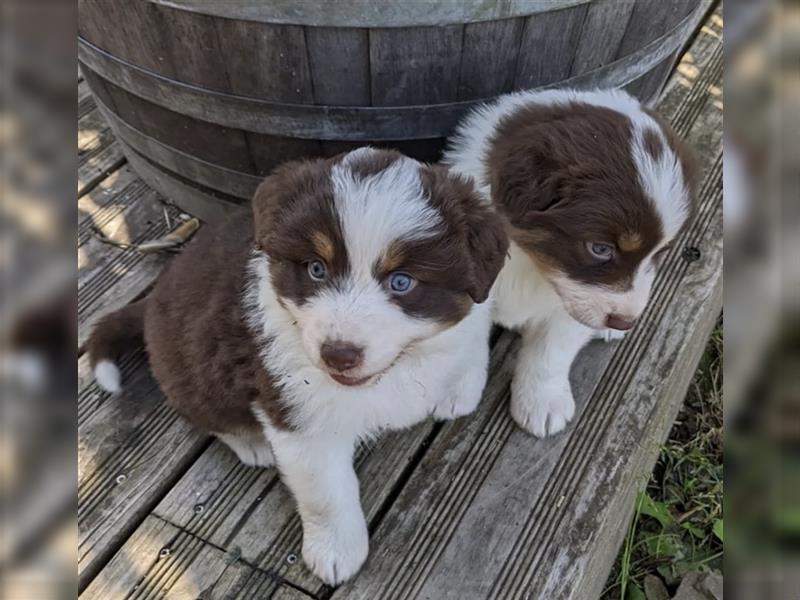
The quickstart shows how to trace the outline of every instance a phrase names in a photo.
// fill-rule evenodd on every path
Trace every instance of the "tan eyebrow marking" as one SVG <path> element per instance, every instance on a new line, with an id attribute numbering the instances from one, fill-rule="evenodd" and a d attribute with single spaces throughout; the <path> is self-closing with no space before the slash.
<path id="1" fill-rule="evenodd" d="M 637 232 L 626 232 L 619 236 L 617 243 L 619 248 L 623 251 L 628 252 L 632 252 L 638 250 L 642 245 L 642 240 L 641 235 Z"/>
<path id="2" fill-rule="evenodd" d="M 395 243 L 388 247 L 381 257 L 379 265 L 379 271 L 383 273 L 389 273 L 401 267 L 405 258 L 404 254 L 400 245 Z"/>
<path id="3" fill-rule="evenodd" d="M 311 237 L 312 244 L 316 253 L 328 263 L 332 263 L 335 257 L 335 249 L 332 240 L 325 233 L 318 231 L 314 231 Z"/>

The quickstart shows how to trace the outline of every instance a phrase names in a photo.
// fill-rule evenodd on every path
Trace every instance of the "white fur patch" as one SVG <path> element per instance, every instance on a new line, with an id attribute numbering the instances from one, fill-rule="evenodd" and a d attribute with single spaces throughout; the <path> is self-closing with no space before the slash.
<path id="1" fill-rule="evenodd" d="M 632 118 L 633 124 L 632 156 L 640 179 L 640 183 L 657 210 L 661 219 L 666 241 L 674 238 L 687 218 L 689 211 L 689 190 L 684 178 L 682 167 L 678 158 L 669 146 L 666 138 L 659 126 L 650 116 L 640 112 Z M 644 139 L 648 132 L 653 133 L 661 143 L 662 151 L 657 161 L 645 148 Z"/>
<path id="2" fill-rule="evenodd" d="M 105 359 L 98 362 L 94 369 L 94 376 L 99 386 L 106 391 L 112 393 L 118 393 L 121 389 L 121 374 L 118 367 L 110 360 Z"/>
<path id="3" fill-rule="evenodd" d="M 373 149 L 359 149 L 334 166 L 331 175 L 335 207 L 341 223 L 352 274 L 356 278 L 371 277 L 372 267 L 393 241 L 421 239 L 434 235 L 443 222 L 440 214 L 431 205 L 422 188 L 418 162 L 404 157 L 394 162 L 386 169 L 366 178 L 357 177 L 348 166 L 353 162 L 352 154 L 362 156 Z"/>

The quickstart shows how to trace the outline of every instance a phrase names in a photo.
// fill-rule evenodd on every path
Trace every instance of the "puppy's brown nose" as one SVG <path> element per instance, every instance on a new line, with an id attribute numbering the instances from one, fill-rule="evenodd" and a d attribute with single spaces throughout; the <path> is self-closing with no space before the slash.
<path id="1" fill-rule="evenodd" d="M 348 342 L 336 341 L 323 343 L 320 351 L 322 360 L 331 368 L 340 371 L 345 371 L 359 366 L 363 360 L 364 349 Z"/>
<path id="2" fill-rule="evenodd" d="M 625 331 L 631 329 L 635 325 L 636 319 L 633 319 L 614 314 L 609 314 L 606 320 L 606 326 L 613 329 Z"/>

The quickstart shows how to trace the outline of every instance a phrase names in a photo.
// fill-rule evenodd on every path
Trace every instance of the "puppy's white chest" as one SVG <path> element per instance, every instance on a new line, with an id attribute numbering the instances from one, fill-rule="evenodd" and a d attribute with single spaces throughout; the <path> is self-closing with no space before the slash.
<path id="1" fill-rule="evenodd" d="M 540 273 L 534 264 L 520 248 L 512 242 L 509 251 L 509 256 L 492 290 L 493 303 L 493 321 L 507 328 L 517 328 L 530 323 L 549 319 L 557 312 L 563 311 L 561 300 L 553 288 Z"/>

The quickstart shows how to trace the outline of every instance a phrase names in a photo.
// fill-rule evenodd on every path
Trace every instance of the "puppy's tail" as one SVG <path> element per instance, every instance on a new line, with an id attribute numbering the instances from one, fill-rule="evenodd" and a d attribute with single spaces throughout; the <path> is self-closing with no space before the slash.
<path id="1" fill-rule="evenodd" d="M 143 344 L 144 326 L 144 311 L 146 303 L 146 298 L 128 305 L 103 317 L 96 325 L 88 341 L 87 347 L 91 366 L 96 380 L 100 387 L 109 392 L 116 393 L 121 389 L 121 374 L 116 362 L 119 356 L 127 349 Z"/>

